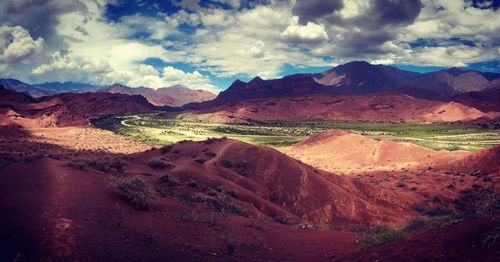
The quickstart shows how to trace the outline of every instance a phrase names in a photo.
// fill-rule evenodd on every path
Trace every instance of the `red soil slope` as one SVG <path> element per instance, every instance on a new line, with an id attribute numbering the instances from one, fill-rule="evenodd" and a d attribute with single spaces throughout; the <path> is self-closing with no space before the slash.
<path id="1" fill-rule="evenodd" d="M 405 220 L 405 214 L 395 214 L 394 209 L 401 209 L 405 207 L 396 204 L 398 196 L 357 182 L 352 180 L 318 170 L 297 161 L 273 149 L 265 147 L 259 147 L 233 140 L 227 139 L 213 142 L 205 145 L 201 142 L 189 142 L 176 145 L 173 151 L 161 156 L 157 150 L 138 157 L 138 164 L 143 164 L 151 159 L 160 157 L 176 166 L 168 174 L 183 179 L 193 179 L 215 187 L 222 186 L 235 192 L 236 198 L 255 207 L 257 214 L 264 215 L 277 220 L 306 221 L 318 223 L 325 223 L 348 224 L 353 223 L 370 224 L 391 223 L 398 224 Z"/>
<path id="2" fill-rule="evenodd" d="M 336 120 L 349 121 L 422 122 L 445 122 L 468 121 L 480 118 L 486 118 L 490 116 L 474 108 L 454 102 L 445 102 L 417 99 L 406 95 L 387 93 L 380 93 L 369 95 L 336 96 L 332 95 L 310 95 L 298 97 L 276 98 L 249 100 L 217 106 L 212 108 L 179 115 L 178 117 L 191 120 L 198 120 L 214 122 L 277 121 L 304 121 L 327 120 L 332 121 Z"/>
<path id="3" fill-rule="evenodd" d="M 421 166 L 435 165 L 438 163 L 449 163 L 452 161 L 463 158 L 469 154 L 468 152 L 460 151 L 451 152 L 443 150 L 437 151 L 410 143 L 404 143 L 387 140 L 377 141 L 357 134 L 349 131 L 337 130 L 330 130 L 311 137 L 295 145 L 288 147 L 278 149 L 282 152 L 311 165 L 331 172 L 340 171 L 379 170 L 387 170 Z"/>
<path id="4" fill-rule="evenodd" d="M 420 171 L 414 176 L 419 187 L 417 191 L 412 191 L 407 187 L 397 189 L 388 185 L 396 180 L 377 183 L 376 179 L 398 179 L 411 184 L 413 178 L 402 179 L 411 172 L 394 173 L 353 179 L 318 170 L 284 155 L 275 150 L 226 139 L 182 143 L 163 150 L 156 149 L 130 155 L 132 149 L 140 150 L 139 146 L 108 132 L 74 128 L 41 129 L 33 131 L 8 130 L 4 126 L 0 132 L 2 156 L 20 156 L 6 167 L 0 167 L 0 233 L 2 240 L 0 247 L 0 260 L 173 260 L 192 261 L 233 260 L 237 261 L 260 260 L 308 260 L 321 261 L 342 258 L 352 260 L 346 253 L 356 250 L 355 239 L 358 235 L 348 230 L 354 224 L 384 224 L 401 225 L 417 212 L 408 210 L 423 199 L 437 206 L 447 206 L 446 198 L 436 196 L 451 179 L 457 179 L 457 191 L 474 183 L 484 186 L 493 182 L 475 180 L 473 175 L 459 176 L 432 169 L 433 174 L 425 175 Z M 108 186 L 113 177 L 138 177 L 148 182 L 160 196 L 153 201 L 153 210 L 139 210 L 134 208 Z M 68 167 L 69 161 L 122 160 L 127 164 L 122 171 L 98 171 L 99 166 L 86 164 L 80 169 Z M 419 254 L 430 248 L 441 247 L 435 244 L 443 235 L 430 233 L 418 243 L 432 243 L 414 250 Z M 413 247 L 412 243 L 395 246 L 383 254 L 399 254 Z M 343 231 L 314 230 L 314 224 L 332 223 Z M 458 251 L 457 246 L 445 245 L 443 255 Z M 41 154 L 38 158 L 29 157 L 20 162 L 23 156 L 35 153 Z M 493 151 L 483 155 L 483 159 L 492 159 Z M 435 184 L 432 193 L 423 189 Z M 291 222 L 305 223 L 297 225 L 283 225 Z M 456 234 L 456 240 L 462 240 L 463 234 Z M 371 259 L 373 253 L 361 254 Z M 489 258 L 488 253 L 482 252 L 484 258 Z M 454 236 L 447 230 L 444 235 Z M 455 196 L 449 191 L 450 199 Z M 463 243 L 469 243 L 465 236 Z"/>
<path id="5" fill-rule="evenodd" d="M 494 226 L 494 221 L 487 218 L 481 218 L 460 223 L 442 228 L 434 229 L 420 233 L 406 240 L 398 241 L 360 253 L 356 253 L 339 259 L 336 261 L 412 261 L 416 262 L 423 261 L 497 261 L 500 254 L 500 245 L 489 247 L 483 244 L 485 236 Z"/>

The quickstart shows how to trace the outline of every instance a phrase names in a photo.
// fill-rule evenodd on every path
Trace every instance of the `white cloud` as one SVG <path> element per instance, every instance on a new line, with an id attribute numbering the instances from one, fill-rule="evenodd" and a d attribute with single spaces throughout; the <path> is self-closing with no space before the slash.
<path id="1" fill-rule="evenodd" d="M 309 21 L 305 26 L 296 24 L 288 26 L 285 30 L 281 35 L 287 41 L 293 43 L 318 43 L 323 42 L 328 40 L 328 36 L 323 25 L 316 24 Z"/>
<path id="2" fill-rule="evenodd" d="M 212 85 L 209 78 L 196 71 L 189 73 L 173 67 L 171 66 L 164 67 L 161 74 L 152 67 L 153 66 L 141 64 L 138 71 L 140 75 L 133 75 L 131 79 L 127 84 L 134 87 L 139 86 L 145 86 L 153 88 L 169 87 L 175 85 L 182 85 L 194 89 L 201 89 L 213 92 L 218 92 L 217 88 Z"/>
<path id="3" fill-rule="evenodd" d="M 158 76 L 159 74 L 157 70 L 154 67 L 150 65 L 141 64 L 139 67 L 139 71 L 142 75 L 147 76 Z"/>
<path id="4" fill-rule="evenodd" d="M 199 14 L 202 18 L 203 28 L 197 30 L 193 39 L 195 43 L 193 49 L 190 53 L 190 59 L 195 65 L 199 66 L 215 75 L 223 77 L 230 77 L 241 73 L 251 76 L 260 76 L 264 78 L 278 77 L 285 64 L 323 66 L 329 64 L 321 58 L 311 53 L 301 52 L 300 48 L 288 45 L 281 36 L 281 32 L 285 31 L 290 24 L 297 24 L 291 13 L 290 6 L 280 3 L 276 3 L 269 5 L 259 5 L 252 9 L 244 9 L 240 11 L 213 9 L 202 9 Z"/>
<path id="5" fill-rule="evenodd" d="M 419 65 L 458 66 L 476 62 L 500 59 L 500 17 L 497 10 L 476 8 L 469 2 L 451 0 L 422 0 L 423 5 L 408 5 L 411 10 L 395 15 L 391 6 L 400 6 L 404 1 L 373 1 L 351 0 L 325 1 L 300 1 L 303 5 L 320 14 L 299 23 L 293 11 L 294 1 L 284 1 L 272 0 L 265 3 L 234 0 L 211 0 L 206 4 L 196 0 L 175 0 L 177 4 L 186 9 L 167 15 L 159 10 L 157 15 L 136 14 L 124 16 L 116 20 L 106 20 L 105 13 L 107 0 L 84 0 L 76 1 L 44 0 L 42 1 L 0 2 L 0 23 L 9 25 L 0 27 L 0 67 L 2 75 L 29 76 L 36 81 L 88 81 L 98 84 L 108 84 L 116 82 L 132 85 L 168 86 L 177 83 L 200 88 L 213 88 L 208 77 L 196 71 L 186 72 L 173 68 L 158 70 L 143 63 L 145 59 L 152 58 L 171 64 L 181 62 L 189 64 L 196 69 L 220 77 L 233 77 L 239 74 L 269 78 L 279 77 L 285 64 L 290 64 L 298 67 L 334 65 L 322 57 L 333 56 L 336 63 L 359 59 L 383 63 L 399 63 Z M 191 27 L 193 34 L 182 33 L 186 26 Z M 25 13 L 21 13 L 24 5 L 28 6 Z M 23 27 L 10 26 L 23 23 Z M 417 48 L 414 41 L 421 41 Z M 7 13 L 10 7 L 15 13 Z M 323 10 L 323 5 L 330 9 Z"/>
<path id="6" fill-rule="evenodd" d="M 27 30 L 20 26 L 0 26 L 0 59 L 4 61 L 9 64 L 18 63 L 28 59 L 41 52 L 43 48 L 44 42 L 43 38 L 38 38 L 35 40 L 33 39 Z"/>

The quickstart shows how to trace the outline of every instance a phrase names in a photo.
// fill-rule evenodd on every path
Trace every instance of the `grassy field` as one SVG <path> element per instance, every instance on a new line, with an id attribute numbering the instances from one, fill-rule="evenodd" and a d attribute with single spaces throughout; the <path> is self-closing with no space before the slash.
<path id="1" fill-rule="evenodd" d="M 204 140 L 211 137 L 227 137 L 255 144 L 279 147 L 294 144 L 314 134 L 331 129 L 338 129 L 351 130 L 362 135 L 375 139 L 388 139 L 413 143 L 436 149 L 477 151 L 482 148 L 500 144 L 500 129 L 492 129 L 473 125 L 441 124 L 393 123 L 343 122 L 279 123 L 251 124 L 219 124 L 181 121 L 181 120 L 164 118 L 156 114 L 144 114 L 140 115 L 111 117 L 94 120 L 94 124 L 100 128 L 106 129 L 131 138 L 135 140 L 155 145 L 171 144 L 184 140 Z"/>

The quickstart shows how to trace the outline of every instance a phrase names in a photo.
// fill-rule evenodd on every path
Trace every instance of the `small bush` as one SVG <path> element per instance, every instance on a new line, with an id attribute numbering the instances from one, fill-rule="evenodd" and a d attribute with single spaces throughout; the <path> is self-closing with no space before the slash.
<path id="1" fill-rule="evenodd" d="M 178 185 L 178 183 L 170 179 L 170 177 L 166 174 L 161 176 L 158 179 L 160 182 L 169 186 L 174 186 Z"/>
<path id="2" fill-rule="evenodd" d="M 233 170 L 240 175 L 244 176 L 248 176 L 247 175 L 248 164 L 245 162 L 238 162 L 234 163 L 228 160 L 222 160 L 222 163 L 223 167 L 230 169 L 234 169 Z"/>
<path id="3" fill-rule="evenodd" d="M 424 217 L 416 218 L 408 222 L 405 228 L 405 231 L 410 232 L 419 232 L 435 228 L 439 228 L 457 223 L 463 220 L 456 217 L 457 216 L 447 215 L 449 216 L 426 217 Z"/>
<path id="4" fill-rule="evenodd" d="M 365 235 L 358 239 L 359 246 L 363 249 L 367 249 L 383 245 L 398 240 L 404 239 L 408 237 L 408 233 L 406 231 L 399 229 L 394 229 L 384 226 L 376 228 L 372 234 Z"/>
<path id="5" fill-rule="evenodd" d="M 100 171 L 107 172 L 112 172 L 117 171 L 115 172 L 120 172 L 123 170 L 126 165 L 126 163 L 122 161 L 118 160 L 86 160 L 84 161 L 80 161 L 84 166 L 88 166 Z"/>
<path id="6" fill-rule="evenodd" d="M 117 191 L 122 195 L 133 205 L 137 208 L 146 209 L 150 209 L 154 199 L 156 198 L 156 193 L 152 186 L 146 181 L 141 178 L 137 177 L 126 177 L 124 178 L 116 178 L 111 182 L 110 186 Z"/>
<path id="7" fill-rule="evenodd" d="M 474 217 L 491 216 L 500 213 L 500 193 L 493 188 L 489 187 L 481 189 L 477 192 L 470 190 L 464 190 L 460 192 L 460 197 L 455 201 L 455 206 L 464 216 L 469 217 Z"/>
<path id="8" fill-rule="evenodd" d="M 158 169 L 163 169 L 169 167 L 169 164 L 162 160 L 158 159 L 154 159 L 150 161 L 149 160 L 148 164 L 151 168 Z"/>
<path id="9" fill-rule="evenodd" d="M 273 191 L 272 193 L 271 191 L 270 197 L 269 195 L 271 201 L 273 202 L 277 202 L 279 199 L 279 193 L 275 191 Z"/>
<path id="10" fill-rule="evenodd" d="M 396 187 L 401 188 L 405 188 L 406 186 L 406 184 L 401 182 L 398 182 L 396 185 Z"/>
<path id="11" fill-rule="evenodd" d="M 201 159 L 196 159 L 193 161 L 199 164 L 204 164 L 206 161 L 207 160 Z"/>
<path id="12" fill-rule="evenodd" d="M 70 167 L 81 170 L 85 170 L 85 168 L 86 164 L 84 162 L 76 160 L 73 160 L 71 161 L 66 164 Z"/>
<path id="13" fill-rule="evenodd" d="M 218 212 L 235 214 L 243 216 L 248 216 L 248 212 L 244 209 L 242 208 L 238 205 L 230 201 L 225 201 L 221 199 L 214 197 L 209 196 L 201 193 L 196 193 L 193 198 L 193 201 L 196 202 L 202 203 L 207 206 L 211 209 Z"/>
<path id="14" fill-rule="evenodd" d="M 490 230 L 484 234 L 484 238 L 482 243 L 483 247 L 491 247 L 495 245 L 497 241 L 500 237 L 500 221 L 496 221 L 495 226 Z"/>
<path id="15" fill-rule="evenodd" d="M 161 152 L 165 154 L 166 153 L 171 152 L 173 150 L 173 146 L 171 145 L 164 145 L 166 146 L 162 146 L 160 149 Z"/>

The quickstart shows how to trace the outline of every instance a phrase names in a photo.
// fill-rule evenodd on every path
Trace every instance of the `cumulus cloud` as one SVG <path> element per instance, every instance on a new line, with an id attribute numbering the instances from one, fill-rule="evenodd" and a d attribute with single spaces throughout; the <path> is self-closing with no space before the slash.
<path id="1" fill-rule="evenodd" d="M 343 0 L 331 0 L 327 1 L 323 0 L 297 0 L 293 8 L 293 14 L 298 16 L 300 20 L 299 21 L 303 24 L 312 21 L 316 21 L 321 18 L 325 16 L 329 15 L 343 7 Z"/>
<path id="2" fill-rule="evenodd" d="M 239 11 L 214 9 L 200 9 L 203 27 L 197 30 L 194 39 L 194 46 L 189 58 L 195 65 L 202 66 L 204 70 L 208 71 L 215 75 L 223 77 L 229 77 L 241 74 L 252 76 L 258 75 L 265 78 L 277 77 L 285 64 L 300 65 L 317 65 L 322 66 L 329 64 L 319 56 L 299 51 L 301 47 L 290 46 L 288 42 L 283 40 L 282 33 L 291 25 L 297 25 L 297 19 L 293 17 L 289 5 L 278 2 L 268 5 L 259 5 L 253 8 Z"/>
<path id="3" fill-rule="evenodd" d="M 35 40 L 33 39 L 27 30 L 20 26 L 16 26 L 12 27 L 8 26 L 0 26 L 0 56 L 2 60 L 9 64 L 18 63 L 28 59 L 37 54 L 41 52 L 43 48 L 44 42 L 43 38 L 40 37 Z"/>
<path id="4" fill-rule="evenodd" d="M 52 60 L 50 63 L 41 65 L 31 71 L 35 74 L 44 74 L 49 72 L 62 71 L 76 71 L 84 73 L 90 73 L 97 74 L 108 73 L 112 72 L 110 65 L 104 61 L 100 59 L 95 59 L 95 58 L 77 61 L 72 59 L 67 55 L 61 52 L 57 52 L 52 55 Z"/>
<path id="5" fill-rule="evenodd" d="M 213 92 L 218 92 L 216 87 L 211 84 L 209 78 L 196 71 L 192 72 L 188 72 L 169 66 L 163 68 L 161 74 L 153 66 L 141 64 L 139 67 L 139 74 L 131 77 L 133 78 L 129 80 L 127 84 L 131 86 L 145 86 L 153 88 L 169 87 L 175 85 L 181 85 L 195 89 L 201 89 Z"/>
<path id="6" fill-rule="evenodd" d="M 0 46 L 0 73 L 4 76 L 15 72 L 16 76 L 29 75 L 35 81 L 88 81 L 99 84 L 118 82 L 131 85 L 167 86 L 177 83 L 200 88 L 213 88 L 209 77 L 199 72 L 207 72 L 210 77 L 233 77 L 243 75 L 271 78 L 280 76 L 284 66 L 289 64 L 296 67 L 327 66 L 353 60 L 367 60 L 373 62 L 444 66 L 461 66 L 471 63 L 500 59 L 500 18 L 496 1 L 406 0 L 276 0 L 254 1 L 224 0 L 170 0 L 181 9 L 173 12 L 159 9 L 157 14 L 131 13 L 111 20 L 106 17 L 106 5 L 117 0 L 85 0 L 73 1 L 51 0 L 0 0 Z M 200 71 L 187 72 L 174 68 L 158 69 L 143 63 L 149 57 L 171 64 L 183 62 Z"/>
<path id="7" fill-rule="evenodd" d="M 319 25 L 311 22 L 309 22 L 305 25 L 289 25 L 281 35 L 287 41 L 293 43 L 320 43 L 328 40 L 328 36 L 323 25 Z"/>

